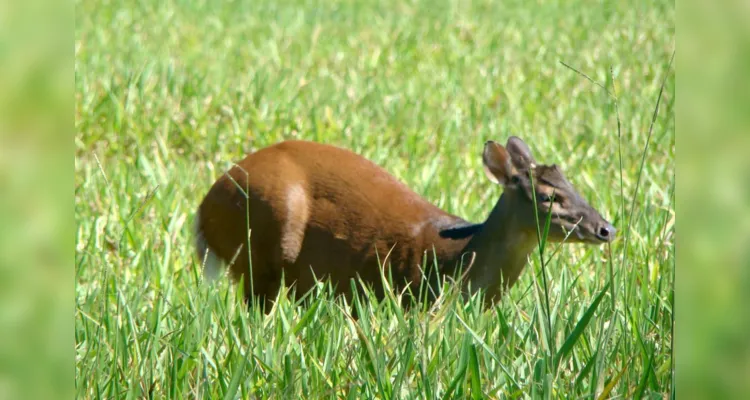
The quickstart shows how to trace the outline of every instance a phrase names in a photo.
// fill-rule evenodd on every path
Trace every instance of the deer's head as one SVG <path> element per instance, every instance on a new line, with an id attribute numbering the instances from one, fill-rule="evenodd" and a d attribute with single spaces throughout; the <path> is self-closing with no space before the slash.
<path id="1" fill-rule="evenodd" d="M 521 224 L 520 229 L 537 230 L 537 217 L 541 232 L 550 212 L 551 218 L 548 240 L 556 243 L 561 241 L 594 244 L 600 244 L 612 241 L 615 237 L 616 229 L 594 208 L 582 197 L 564 175 L 561 169 L 556 164 L 546 165 L 537 163 L 526 143 L 516 136 L 510 136 L 505 147 L 495 141 L 486 141 L 483 153 L 484 170 L 489 179 L 504 186 L 504 195 L 515 216 L 516 223 Z"/>

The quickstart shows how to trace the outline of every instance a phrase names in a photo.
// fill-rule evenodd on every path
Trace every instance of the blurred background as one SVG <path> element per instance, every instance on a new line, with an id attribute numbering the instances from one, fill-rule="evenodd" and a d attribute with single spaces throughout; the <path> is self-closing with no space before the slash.
<path id="1" fill-rule="evenodd" d="M 718 3 L 702 1 L 683 3 L 680 8 L 680 44 L 677 53 L 679 76 L 678 126 L 682 132 L 680 142 L 678 201 L 681 225 L 678 255 L 675 338 L 676 364 L 680 395 L 689 398 L 746 398 L 750 392 L 750 311 L 750 242 L 750 159 L 746 156 L 750 147 L 750 82 L 746 71 L 750 70 L 750 9 L 747 2 L 725 1 Z"/>
<path id="2" fill-rule="evenodd" d="M 22 2 L 2 1 L 0 8 L 0 338 L 0 399 L 71 397 L 74 372 L 74 342 L 73 329 L 75 280 L 73 274 L 74 219 L 72 209 L 73 171 L 72 167 L 73 137 L 73 82 L 74 58 L 72 51 L 73 8 L 71 3 L 32 0 Z"/>

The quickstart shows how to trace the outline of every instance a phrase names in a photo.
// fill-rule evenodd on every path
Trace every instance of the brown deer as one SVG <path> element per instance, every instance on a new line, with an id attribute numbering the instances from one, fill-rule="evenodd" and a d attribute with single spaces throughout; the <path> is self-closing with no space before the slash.
<path id="1" fill-rule="evenodd" d="M 482 160 L 486 176 L 493 182 L 504 186 L 503 192 L 485 222 L 474 224 L 442 210 L 418 195 L 379 166 L 351 151 L 329 145 L 297 140 L 284 141 L 248 155 L 214 183 L 199 207 L 195 223 L 197 252 L 207 278 L 215 279 L 222 265 L 228 264 L 233 279 L 243 278 L 245 300 L 249 303 L 254 293 L 268 312 L 281 284 L 282 270 L 286 286 L 296 285 L 298 296 L 312 288 L 316 279 L 330 279 L 337 293 L 352 298 L 350 279 L 362 279 L 381 299 L 384 293 L 381 272 L 390 277 L 395 289 L 402 290 L 408 285 L 419 287 L 425 277 L 424 257 L 435 257 L 428 263 L 437 266 L 437 276 L 457 277 L 465 293 L 483 289 L 488 306 L 498 300 L 518 279 L 530 254 L 539 243 L 538 232 L 544 229 L 548 213 L 552 213 L 548 236 L 548 242 L 600 244 L 613 241 L 616 229 L 582 198 L 556 165 L 537 165 L 529 148 L 521 139 L 511 136 L 505 147 L 494 141 L 485 142 Z"/>

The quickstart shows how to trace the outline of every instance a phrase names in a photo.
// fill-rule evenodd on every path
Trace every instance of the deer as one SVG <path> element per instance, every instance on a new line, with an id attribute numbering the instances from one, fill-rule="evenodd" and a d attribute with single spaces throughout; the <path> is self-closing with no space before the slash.
<path id="1" fill-rule="evenodd" d="M 484 222 L 473 223 L 443 210 L 416 193 L 382 167 L 352 151 L 338 146 L 303 140 L 285 140 L 248 154 L 213 183 L 196 211 L 194 227 L 196 253 L 202 265 L 204 279 L 211 282 L 227 271 L 234 282 L 242 282 L 245 303 L 251 304 L 254 298 L 268 312 L 282 285 L 296 287 L 297 297 L 313 288 L 317 281 L 328 279 L 336 294 L 351 300 L 354 294 L 350 279 L 368 285 L 380 300 L 385 294 L 383 275 L 390 278 L 394 289 L 402 291 L 428 279 L 424 261 L 431 256 L 436 276 L 453 277 L 464 293 L 483 292 L 485 305 L 496 304 L 517 282 L 532 252 L 540 242 L 540 225 L 549 224 L 546 239 L 548 243 L 576 243 L 600 245 L 614 240 L 617 229 L 582 197 L 556 164 L 546 165 L 537 163 L 528 145 L 517 136 L 509 136 L 505 146 L 493 140 L 485 141 L 482 155 L 483 170 L 490 182 L 504 188 Z"/>

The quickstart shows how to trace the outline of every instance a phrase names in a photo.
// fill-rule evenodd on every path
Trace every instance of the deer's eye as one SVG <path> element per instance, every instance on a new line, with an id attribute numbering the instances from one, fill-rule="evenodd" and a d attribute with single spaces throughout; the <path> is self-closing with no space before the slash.
<path id="1" fill-rule="evenodd" d="M 547 203 L 551 201 L 552 200 L 550 196 L 546 194 L 542 193 L 539 193 L 538 196 L 538 200 L 543 203 Z"/>

